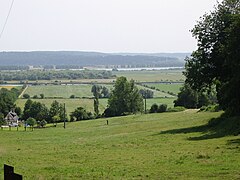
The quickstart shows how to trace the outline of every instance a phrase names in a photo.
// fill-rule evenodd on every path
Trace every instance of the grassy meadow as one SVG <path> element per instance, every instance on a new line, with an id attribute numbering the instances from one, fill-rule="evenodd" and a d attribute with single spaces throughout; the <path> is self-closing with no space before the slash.
<path id="1" fill-rule="evenodd" d="M 68 123 L 66 129 L 62 129 L 62 124 L 58 124 L 56 128 L 35 129 L 34 131 L 12 130 L 0 130 L 0 161 L 2 165 L 6 163 L 15 167 L 15 172 L 23 175 L 24 179 L 28 180 L 34 179 L 38 180 L 53 179 L 240 179 L 240 159 L 238 158 L 240 154 L 240 140 L 239 136 L 220 136 L 217 131 L 211 131 L 205 125 L 210 119 L 219 117 L 221 112 L 216 113 L 204 112 L 199 113 L 195 110 L 188 110 L 183 112 L 140 115 L 135 115 L 124 117 L 108 118 L 109 125 L 106 125 L 106 119 Z M 3 179 L 3 172 L 1 167 L 0 172 L 0 179 Z"/>

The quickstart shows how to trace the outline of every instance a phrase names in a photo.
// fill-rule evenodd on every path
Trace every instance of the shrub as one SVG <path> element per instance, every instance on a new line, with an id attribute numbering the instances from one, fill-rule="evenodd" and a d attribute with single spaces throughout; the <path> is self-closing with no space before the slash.
<path id="1" fill-rule="evenodd" d="M 39 96 L 35 95 L 34 94 L 33 99 L 37 99 L 38 97 Z"/>
<path id="2" fill-rule="evenodd" d="M 173 108 L 170 108 L 166 111 L 171 112 L 180 112 L 185 110 L 186 109 L 182 106 L 177 106 Z"/>
<path id="3" fill-rule="evenodd" d="M 25 99 L 29 99 L 30 97 L 30 95 L 28 94 L 23 94 L 23 98 Z"/>
<path id="4" fill-rule="evenodd" d="M 158 106 L 155 102 L 151 107 L 150 109 L 150 113 L 157 113 L 158 111 Z"/>
<path id="5" fill-rule="evenodd" d="M 73 98 L 71 99 L 75 98 L 75 95 L 71 95 L 70 98 Z"/>
<path id="6" fill-rule="evenodd" d="M 167 110 L 167 105 L 165 104 L 161 104 L 161 106 L 160 104 L 157 112 L 162 113 L 162 112 L 166 112 Z"/>

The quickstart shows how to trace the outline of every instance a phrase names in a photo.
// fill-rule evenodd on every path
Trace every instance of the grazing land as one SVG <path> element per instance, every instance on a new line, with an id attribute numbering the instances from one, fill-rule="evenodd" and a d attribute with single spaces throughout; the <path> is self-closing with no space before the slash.
<path id="1" fill-rule="evenodd" d="M 23 175 L 23 179 L 130 179 L 206 179 L 210 178 L 217 179 L 240 179 L 240 159 L 238 158 L 240 154 L 240 140 L 239 136 L 215 136 L 216 132 L 210 131 L 204 126 L 210 119 L 219 117 L 221 113 L 209 113 L 211 112 L 198 113 L 194 110 L 189 110 L 184 112 L 140 115 L 136 115 L 124 117 L 108 118 L 109 126 L 106 125 L 106 119 L 91 120 L 72 123 L 68 123 L 66 129 L 62 129 L 62 124 L 58 124 L 56 128 L 47 128 L 24 131 L 22 129 L 9 131 L 9 130 L 0 130 L 0 162 L 15 166 L 15 172 Z M 0 172 L 0 179 L 4 178 L 2 169 Z"/>

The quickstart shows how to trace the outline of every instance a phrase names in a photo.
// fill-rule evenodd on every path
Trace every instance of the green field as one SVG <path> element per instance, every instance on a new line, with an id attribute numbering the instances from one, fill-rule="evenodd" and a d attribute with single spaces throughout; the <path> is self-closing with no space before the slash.
<path id="1" fill-rule="evenodd" d="M 88 111 L 94 112 L 93 107 L 93 99 L 31 99 L 34 101 L 40 102 L 44 104 L 49 108 L 50 108 L 52 102 L 55 100 L 62 104 L 65 103 L 66 107 L 66 110 L 67 114 L 74 111 L 77 107 L 83 107 Z M 100 103 L 99 106 L 100 113 L 103 113 L 107 105 L 107 99 L 100 99 L 99 102 Z M 16 105 L 20 107 L 22 109 L 24 109 L 25 102 L 28 101 L 25 99 L 19 99 L 16 101 Z"/>
<path id="2" fill-rule="evenodd" d="M 33 132 L 29 130 L 25 132 L 21 128 L 18 132 L 15 130 L 0 130 L 0 158 L 1 166 L 5 163 L 15 167 L 15 172 L 23 175 L 23 178 L 27 180 L 37 179 L 41 180 L 50 179 L 185 179 L 240 179 L 240 159 L 238 158 L 240 154 L 240 140 L 239 136 L 216 136 L 218 132 L 209 131 L 203 125 L 207 123 L 211 118 L 218 117 L 221 113 L 198 113 L 194 110 L 189 110 L 184 112 L 140 115 L 112 118 L 108 119 L 110 125 L 106 126 L 106 119 L 68 123 L 66 129 L 63 129 L 61 123 L 55 128 L 35 129 Z M 0 179 L 3 179 L 3 169 L 0 167 Z"/>
<path id="3" fill-rule="evenodd" d="M 67 114 L 74 111 L 76 108 L 80 106 L 85 108 L 85 109 L 89 111 L 94 112 L 93 107 L 93 99 L 91 99 L 93 96 L 91 92 L 92 85 L 40 85 L 36 86 L 29 86 L 26 91 L 25 93 L 29 94 L 32 98 L 34 95 L 38 95 L 40 98 L 40 94 L 44 94 L 45 98 L 46 99 L 32 99 L 33 101 L 37 101 L 42 103 L 44 104 L 49 108 L 50 108 L 51 104 L 54 100 L 56 100 L 60 103 L 65 103 L 66 105 Z M 160 104 L 167 104 L 169 108 L 170 107 L 173 107 L 173 102 L 176 98 L 169 94 L 154 90 L 152 90 L 154 93 L 154 98 L 150 99 L 147 99 L 147 109 L 150 109 L 151 105 L 155 103 Z M 107 106 L 107 99 L 100 99 L 99 102 L 100 102 L 99 109 L 100 113 L 103 113 Z M 26 100 L 27 99 L 19 99 L 16 101 L 16 105 L 20 107 L 23 111 Z M 88 97 L 86 98 L 80 98 L 72 99 L 68 98 L 72 95 L 74 95 L 77 97 Z M 113 87 L 112 85 L 108 85 L 104 84 L 108 89 L 112 89 Z M 137 85 L 139 89 L 146 89 L 145 87 Z"/>
<path id="4" fill-rule="evenodd" d="M 83 84 L 81 85 L 45 85 L 33 86 L 29 86 L 25 93 L 29 94 L 32 98 L 34 95 L 38 95 L 38 98 L 40 94 L 45 94 L 43 95 L 47 98 L 48 97 L 68 98 L 72 95 L 74 95 L 77 97 L 93 97 L 92 93 L 91 92 L 92 85 L 87 85 Z"/>
<path id="5" fill-rule="evenodd" d="M 56 100 L 60 103 L 65 103 L 66 107 L 67 114 L 71 113 L 72 112 L 78 107 L 80 106 L 85 108 L 88 111 L 94 112 L 93 107 L 93 99 L 32 99 L 33 101 L 37 101 L 42 103 L 46 105 L 49 109 L 51 105 L 51 103 L 55 100 Z M 160 104 L 167 104 L 169 108 L 170 107 L 173 107 L 173 101 L 177 98 L 154 98 L 152 99 L 147 99 L 147 109 L 150 109 L 151 105 L 155 103 Z M 99 110 L 102 114 L 107 106 L 107 103 L 108 99 L 100 99 L 99 102 Z M 25 103 L 28 100 L 24 99 L 19 99 L 16 101 L 16 105 L 20 107 L 23 111 Z"/>
<path id="6" fill-rule="evenodd" d="M 185 80 L 185 76 L 183 76 L 182 71 L 184 70 L 164 70 L 148 71 L 144 70 L 146 71 L 117 71 L 112 73 L 118 77 L 123 76 L 124 76 L 128 78 L 128 80 L 132 79 L 136 81 L 137 82 L 151 82 L 168 81 L 179 81 L 183 82 Z"/>
<path id="7" fill-rule="evenodd" d="M 183 83 L 143 83 L 149 87 L 156 87 L 154 88 L 161 90 L 159 91 L 170 92 L 176 94 L 178 94 L 180 91 L 180 89 L 183 85 Z"/>

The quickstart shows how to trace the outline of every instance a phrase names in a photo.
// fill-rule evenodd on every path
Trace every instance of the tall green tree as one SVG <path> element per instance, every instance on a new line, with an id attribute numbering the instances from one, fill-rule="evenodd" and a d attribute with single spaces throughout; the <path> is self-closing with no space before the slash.
<path id="1" fill-rule="evenodd" d="M 102 87 L 98 85 L 93 85 L 91 91 L 93 93 L 94 99 L 94 111 L 97 116 L 99 115 L 99 99 L 101 95 L 101 91 Z"/>
<path id="2" fill-rule="evenodd" d="M 63 121 L 65 117 L 63 116 L 65 116 L 64 113 L 64 109 L 63 105 L 58 102 L 59 101 L 54 100 L 51 105 L 49 112 L 50 117 L 52 122 L 57 122 L 56 120 L 56 116 L 59 117 L 58 121 Z"/>
<path id="3" fill-rule="evenodd" d="M 3 113 L 5 117 L 8 113 L 8 112 L 16 107 L 15 104 L 16 98 L 17 100 L 17 94 L 18 96 L 17 92 L 19 91 L 14 90 L 10 90 L 10 91 L 4 88 L 1 88 L 0 91 L 0 113 Z"/>
<path id="4" fill-rule="evenodd" d="M 186 59 L 186 72 L 184 73 L 186 77 L 186 82 L 190 84 L 192 88 L 199 91 L 209 89 L 214 84 L 216 85 L 218 101 L 221 107 L 231 115 L 240 114 L 240 95 L 239 91 L 240 87 L 240 37 L 240 5 L 239 0 L 223 0 L 220 4 L 219 2 L 213 11 L 203 16 L 192 31 L 193 35 L 198 41 L 198 49 L 192 53 L 191 57 Z"/>
<path id="5" fill-rule="evenodd" d="M 108 101 L 108 107 L 105 111 L 105 116 L 117 116 L 131 113 L 135 113 L 141 111 L 142 113 L 143 109 L 143 101 L 142 97 L 139 92 L 138 88 L 136 87 L 134 82 L 132 79 L 129 83 L 129 81 L 127 81 L 126 77 L 118 77 L 116 81 L 114 87 L 114 88 L 111 93 L 110 97 Z"/>

